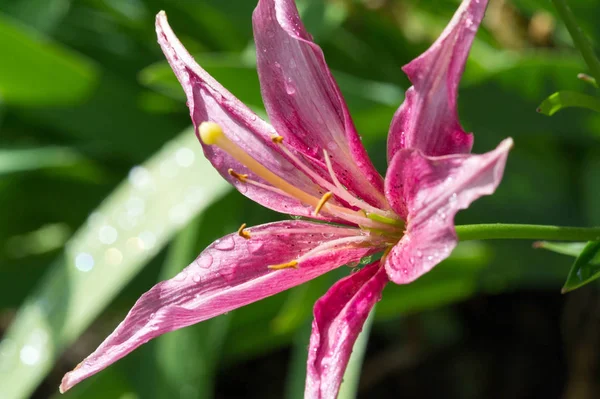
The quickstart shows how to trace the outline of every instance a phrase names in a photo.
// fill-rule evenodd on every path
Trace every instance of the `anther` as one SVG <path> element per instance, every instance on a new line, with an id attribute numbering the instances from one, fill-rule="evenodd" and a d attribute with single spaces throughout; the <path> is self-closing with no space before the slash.
<path id="1" fill-rule="evenodd" d="M 229 174 L 230 175 L 241 182 L 246 182 L 248 178 L 248 175 L 246 174 L 240 174 L 236 172 L 232 169 L 231 168 L 227 170 Z"/>
<path id="2" fill-rule="evenodd" d="M 297 269 L 298 267 L 298 261 L 294 260 L 291 261 L 286 263 L 281 264 L 273 265 L 268 266 L 269 269 L 278 270 L 282 269 L 291 268 Z"/>
<path id="3" fill-rule="evenodd" d="M 279 134 L 275 134 L 271 136 L 271 139 L 273 143 L 278 144 L 282 143 L 284 139 L 283 136 L 277 135 Z"/>
<path id="4" fill-rule="evenodd" d="M 315 206 L 314 216 L 317 216 L 323 207 L 326 203 L 332 196 L 333 195 L 332 192 L 328 192 L 324 194 L 319 201 L 316 207 Z"/>
<path id="5" fill-rule="evenodd" d="M 198 129 L 199 135 L 203 143 L 209 145 L 213 145 L 217 143 L 224 135 L 222 128 L 217 123 L 213 122 L 202 122 Z"/>
<path id="6" fill-rule="evenodd" d="M 251 237 L 250 233 L 246 231 L 245 232 L 246 223 L 243 223 L 240 227 L 237 232 L 239 236 L 243 237 L 245 239 L 250 239 Z"/>

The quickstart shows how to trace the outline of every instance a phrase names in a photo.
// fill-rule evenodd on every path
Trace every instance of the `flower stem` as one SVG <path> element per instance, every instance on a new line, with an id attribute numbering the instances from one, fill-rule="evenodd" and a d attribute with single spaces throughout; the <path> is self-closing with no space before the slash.
<path id="1" fill-rule="evenodd" d="M 521 239 L 544 240 L 573 241 L 596 241 L 600 240 L 600 227 L 587 228 L 581 227 L 568 227 L 541 225 L 519 224 L 497 224 L 486 224 L 464 225 L 456 226 L 456 231 L 460 241 L 492 239 Z"/>
<path id="2" fill-rule="evenodd" d="M 553 3 L 559 15 L 565 24 L 571 36 L 576 47 L 578 48 L 590 70 L 590 72 L 597 82 L 600 82 L 600 62 L 596 56 L 590 43 L 583 33 L 576 20 L 571 10 L 564 0 L 552 0 Z"/>

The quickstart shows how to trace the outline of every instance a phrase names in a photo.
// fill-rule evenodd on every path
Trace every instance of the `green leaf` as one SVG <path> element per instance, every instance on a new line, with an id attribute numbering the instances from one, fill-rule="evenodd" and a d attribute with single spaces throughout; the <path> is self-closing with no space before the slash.
<path id="1" fill-rule="evenodd" d="M 579 256 L 575 261 L 567 277 L 567 279 L 561 291 L 563 293 L 571 291 L 600 278 L 600 264 L 596 258 L 600 251 L 600 241 L 594 241 L 587 244 Z"/>
<path id="2" fill-rule="evenodd" d="M 41 147 L 43 148 L 13 149 L 0 148 L 0 176 L 6 174 L 17 172 L 49 168 L 57 168 L 74 166 L 83 160 L 79 154 L 71 149 L 62 147 Z"/>
<path id="3" fill-rule="evenodd" d="M 589 95 L 572 91 L 560 91 L 551 95 L 541 103 L 537 111 L 545 115 L 552 116 L 557 112 L 565 108 L 573 107 L 586 108 L 600 113 L 600 99 L 598 99 Z"/>
<path id="4" fill-rule="evenodd" d="M 98 76 L 96 67 L 89 60 L 57 43 L 52 42 L 36 33 L 0 14 L 0 54 L 2 54 L 2 72 L 0 76 L 0 97 L 4 103 L 30 106 L 71 104 L 82 100 L 88 95 L 95 85 Z"/>
<path id="5" fill-rule="evenodd" d="M 596 81 L 596 79 L 584 73 L 579 73 L 577 76 L 577 78 L 584 82 L 589 84 L 594 87 L 597 88 L 599 87 Z"/>
<path id="6" fill-rule="evenodd" d="M 558 242 L 540 241 L 535 243 L 534 244 L 534 248 L 539 248 L 544 249 L 561 254 L 567 255 L 575 257 L 579 256 L 587 244 L 584 242 L 566 242 L 564 243 Z"/>
<path id="7" fill-rule="evenodd" d="M 35 291 L 23 305 L 0 345 L 0 397 L 8 399 L 26 398 L 36 388 L 63 349 L 75 340 L 120 291 L 178 230 L 228 190 L 228 186 L 205 159 L 192 130 L 187 129 L 143 165 L 132 168 L 128 177 L 99 207 L 68 243 L 63 257 L 57 260 Z"/>

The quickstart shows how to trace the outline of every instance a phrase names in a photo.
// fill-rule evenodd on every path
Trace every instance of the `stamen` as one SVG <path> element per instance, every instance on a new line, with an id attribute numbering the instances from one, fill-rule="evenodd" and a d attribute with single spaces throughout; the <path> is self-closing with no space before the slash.
<path id="1" fill-rule="evenodd" d="M 281 144 L 283 142 L 284 138 L 282 136 L 275 134 L 271 136 L 271 139 L 274 144 Z"/>
<path id="2" fill-rule="evenodd" d="M 241 182 L 246 182 L 248 179 L 248 175 L 246 174 L 240 174 L 236 172 L 232 169 L 231 168 L 227 170 L 229 174 L 230 175 Z"/>
<path id="3" fill-rule="evenodd" d="M 255 174 L 269 183 L 273 186 L 278 188 L 304 203 L 314 207 L 318 204 L 318 199 L 298 188 L 292 185 L 274 173 L 257 161 L 236 144 L 226 137 L 219 125 L 213 122 L 203 122 L 199 127 L 200 137 L 205 144 L 215 145 L 226 152 L 241 164 L 245 166 Z"/>
<path id="4" fill-rule="evenodd" d="M 278 270 L 282 269 L 291 268 L 297 269 L 298 267 L 298 261 L 294 260 L 291 261 L 286 263 L 281 264 L 273 265 L 268 266 L 269 269 Z"/>
<path id="5" fill-rule="evenodd" d="M 198 129 L 200 137 L 203 142 L 208 145 L 213 145 L 217 143 L 224 135 L 222 128 L 217 123 L 211 122 L 202 122 Z"/>
<path id="6" fill-rule="evenodd" d="M 260 163 L 227 137 L 220 126 L 213 122 L 202 122 L 198 129 L 201 140 L 208 145 L 215 145 L 232 157 L 270 185 L 272 191 L 281 192 L 303 203 L 316 209 L 321 200 L 291 184 Z M 325 202 L 320 206 L 319 211 L 324 210 L 329 214 L 333 216 L 361 226 L 380 228 L 386 230 L 394 227 L 366 218 L 356 211 L 344 207 Z M 245 175 L 229 170 L 230 175 L 242 182 L 253 184 L 264 187 L 263 183 L 252 181 Z M 273 142 L 279 144 L 284 154 L 292 154 L 282 144 L 283 137 L 276 135 L 272 137 Z M 296 165 L 310 177 L 317 174 L 299 161 Z M 367 212 L 382 212 L 368 205 L 364 204 Z M 323 187 L 332 187 L 331 191 L 337 195 L 338 189 L 329 183 L 325 186 L 319 183 Z M 341 194 L 353 198 L 348 192 Z M 354 202 L 363 202 L 354 198 Z"/>
<path id="7" fill-rule="evenodd" d="M 250 239 L 251 237 L 250 233 L 246 231 L 245 232 L 246 223 L 243 223 L 240 227 L 237 232 L 239 236 L 243 237 L 245 239 Z"/>
<path id="8" fill-rule="evenodd" d="M 332 197 L 333 193 L 332 192 L 328 192 L 324 194 L 317 205 L 314 212 L 314 216 L 316 216 L 318 215 L 320 211 L 329 199 Z"/>

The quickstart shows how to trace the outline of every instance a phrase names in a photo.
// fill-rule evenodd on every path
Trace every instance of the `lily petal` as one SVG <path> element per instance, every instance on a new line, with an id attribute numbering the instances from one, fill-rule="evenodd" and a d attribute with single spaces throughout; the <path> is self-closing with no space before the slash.
<path id="1" fill-rule="evenodd" d="M 392 121 L 388 138 L 388 161 L 392 159 L 395 153 L 402 148 L 415 148 L 430 156 L 437 156 L 470 152 L 473 144 L 472 134 L 465 133 L 458 119 L 456 103 L 458 86 L 472 42 L 485 12 L 487 0 L 464 0 L 447 27 L 436 41 L 428 50 L 402 68 L 413 84 L 407 91 L 405 100 L 396 113 Z"/>
<path id="2" fill-rule="evenodd" d="M 327 177 L 323 149 L 330 155 L 336 176 L 349 191 L 373 205 L 386 210 L 387 205 L 383 196 L 383 180 L 371 163 L 356 131 L 341 93 L 327 66 L 321 49 L 314 43 L 302 24 L 294 0 L 260 0 L 253 14 L 254 35 L 257 49 L 257 65 L 264 103 L 271 122 L 286 142 L 318 166 L 324 177 Z"/>
<path id="3" fill-rule="evenodd" d="M 198 258 L 174 278 L 157 284 L 142 296 L 112 334 L 87 358 L 63 378 L 60 389 L 63 393 L 82 380 L 100 371 L 156 336 L 208 319 L 303 283 L 346 263 L 355 262 L 375 251 L 359 243 L 361 239 L 368 239 L 356 229 L 331 226 L 301 221 L 286 221 L 267 224 L 244 230 L 251 236 L 248 240 L 234 233 L 216 241 L 200 254 Z M 271 270 L 266 266 L 288 262 L 300 257 L 301 261 L 296 269 Z M 327 250 L 319 251 L 318 246 L 328 245 Z"/>
<path id="4" fill-rule="evenodd" d="M 355 342 L 372 308 L 381 298 L 381 294 L 388 280 L 385 270 L 378 261 L 367 266 L 361 270 L 339 281 L 331 287 L 327 293 L 316 302 L 314 309 L 314 319 L 312 327 L 307 368 L 307 377 L 305 391 L 305 398 L 318 399 L 333 398 L 337 397 L 341 382 Z"/>
<path id="5" fill-rule="evenodd" d="M 454 217 L 458 210 L 467 208 L 474 200 L 484 195 L 492 194 L 501 181 L 508 153 L 513 144 L 512 139 L 507 138 L 494 150 L 482 155 L 457 155 L 441 157 L 428 157 L 416 150 L 406 149 L 398 151 L 392 160 L 386 181 L 386 193 L 394 210 L 407 219 L 406 231 L 399 243 L 393 248 L 386 259 L 385 267 L 391 280 L 398 284 L 409 283 L 430 270 L 450 254 L 458 242 L 454 227 Z"/>
<path id="6" fill-rule="evenodd" d="M 272 142 L 271 137 L 275 132 L 271 126 L 260 118 L 221 85 L 197 64 L 175 35 L 168 23 L 165 12 L 160 12 L 156 18 L 156 29 L 159 43 L 168 61 L 184 89 L 192 120 L 197 132 L 198 125 L 205 121 L 215 122 L 221 126 L 226 136 L 268 169 L 296 187 L 319 199 L 323 194 L 318 186 L 287 159 L 278 146 Z M 312 210 L 301 204 L 299 200 L 259 186 L 241 182 L 229 174 L 227 170 L 231 169 L 240 174 L 247 174 L 250 179 L 269 185 L 263 179 L 257 176 L 221 149 L 215 146 L 205 145 L 201 140 L 205 155 L 222 176 L 238 189 L 241 193 L 266 207 L 284 213 L 312 217 Z M 316 218 L 329 220 L 321 215 Z"/>

